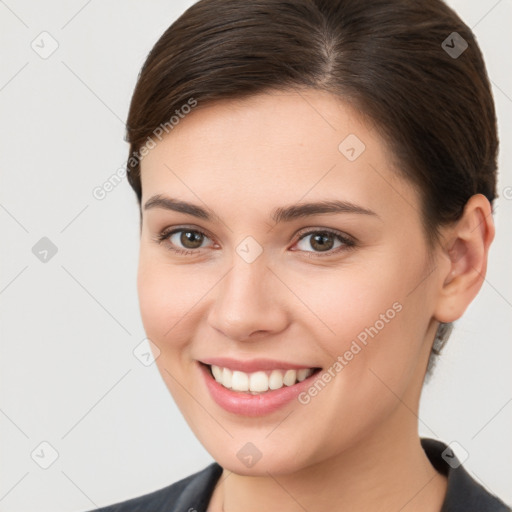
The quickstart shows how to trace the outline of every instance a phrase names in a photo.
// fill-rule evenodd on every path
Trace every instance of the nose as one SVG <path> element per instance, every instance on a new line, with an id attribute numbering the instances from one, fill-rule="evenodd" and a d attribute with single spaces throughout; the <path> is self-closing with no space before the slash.
<path id="1" fill-rule="evenodd" d="M 268 266 L 266 259 L 261 257 L 251 263 L 248 263 L 236 255 L 231 269 L 216 287 L 216 292 L 208 316 L 209 325 L 230 339 L 237 341 L 252 341 L 260 338 L 264 334 L 269 335 L 278 333 L 285 329 L 289 320 L 284 295 L 284 286 Z"/>

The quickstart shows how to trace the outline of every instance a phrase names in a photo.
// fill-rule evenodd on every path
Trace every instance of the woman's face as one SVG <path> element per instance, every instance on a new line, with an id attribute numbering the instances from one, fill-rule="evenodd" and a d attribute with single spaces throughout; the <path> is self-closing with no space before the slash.
<path id="1" fill-rule="evenodd" d="M 343 454 L 347 456 L 356 446 L 372 446 L 398 436 L 417 434 L 415 413 L 436 324 L 434 312 L 442 277 L 437 266 L 429 261 L 422 227 L 418 192 L 394 171 L 391 157 L 377 132 L 364 123 L 354 110 L 327 93 L 309 91 L 259 95 L 240 102 L 227 101 L 203 108 L 199 104 L 142 161 L 142 223 L 138 285 L 142 319 L 148 338 L 158 347 L 156 363 L 165 382 L 197 438 L 223 467 L 241 474 L 289 473 Z M 205 364 L 216 362 L 218 383 Z M 249 386 L 255 390 L 272 389 L 253 393 L 241 391 Z M 308 369 L 320 369 L 308 377 Z"/>

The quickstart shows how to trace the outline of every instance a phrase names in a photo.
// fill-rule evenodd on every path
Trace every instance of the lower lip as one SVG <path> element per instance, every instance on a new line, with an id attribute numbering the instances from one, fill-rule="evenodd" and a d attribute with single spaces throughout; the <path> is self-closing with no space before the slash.
<path id="1" fill-rule="evenodd" d="M 233 391 L 224 387 L 215 380 L 211 374 L 209 368 L 203 364 L 198 363 L 205 380 L 206 385 L 214 401 L 220 406 L 227 411 L 235 414 L 254 417 L 269 414 L 277 410 L 297 398 L 299 394 L 310 386 L 313 380 L 317 377 L 318 371 L 314 373 L 306 379 L 291 386 L 283 386 L 282 388 L 255 395 L 249 393 Z"/>

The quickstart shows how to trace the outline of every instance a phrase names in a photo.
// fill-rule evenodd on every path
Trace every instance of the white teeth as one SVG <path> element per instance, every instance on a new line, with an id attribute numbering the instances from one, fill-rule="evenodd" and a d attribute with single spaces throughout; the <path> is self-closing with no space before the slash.
<path id="1" fill-rule="evenodd" d="M 233 371 L 232 377 L 231 388 L 235 391 L 249 391 L 249 377 L 246 373 L 239 371 Z"/>
<path id="2" fill-rule="evenodd" d="M 259 371 L 254 373 L 250 374 L 249 381 L 249 387 L 250 391 L 257 392 L 264 392 L 268 390 L 269 384 L 269 380 L 264 371 Z"/>
<path id="3" fill-rule="evenodd" d="M 278 389 L 282 388 L 284 384 L 283 381 L 283 375 L 281 371 L 277 370 L 273 370 L 270 375 L 269 382 L 269 388 L 272 390 Z"/>
<path id="4" fill-rule="evenodd" d="M 297 371 L 297 380 L 300 382 L 304 380 L 311 375 L 310 370 L 310 369 L 301 369 Z"/>
<path id="5" fill-rule="evenodd" d="M 292 369 L 286 370 L 272 370 L 271 372 L 259 371 L 249 374 L 245 372 L 223 368 L 215 365 L 211 365 L 211 369 L 214 379 L 223 386 L 234 391 L 249 392 L 254 394 L 261 393 L 282 388 L 284 386 L 291 386 L 308 378 L 315 371 L 311 368 L 305 368 L 297 370 Z"/>
<path id="6" fill-rule="evenodd" d="M 291 370 L 287 370 L 284 376 L 283 381 L 286 386 L 290 386 L 295 384 L 296 382 L 296 378 L 297 374 L 296 370 L 295 370 L 289 369 Z"/>
<path id="7" fill-rule="evenodd" d="M 220 367 L 213 365 L 212 364 L 211 368 L 213 375 L 216 381 L 221 382 L 222 380 L 223 371 Z"/>
<path id="8" fill-rule="evenodd" d="M 231 388 L 232 384 L 232 374 L 231 370 L 227 368 L 223 368 L 222 371 L 222 380 L 218 381 L 228 388 Z"/>

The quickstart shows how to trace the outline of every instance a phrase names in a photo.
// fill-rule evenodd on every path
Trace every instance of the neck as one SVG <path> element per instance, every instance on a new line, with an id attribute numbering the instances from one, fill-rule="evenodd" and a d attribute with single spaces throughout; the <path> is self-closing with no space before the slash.
<path id="1" fill-rule="evenodd" d="M 279 510 L 283 512 L 293 512 L 335 510 L 394 512 L 440 512 L 445 495 L 447 479 L 434 469 L 424 451 L 417 433 L 417 420 L 408 408 L 401 404 L 379 432 L 363 438 L 354 446 L 317 464 L 302 468 L 295 473 L 263 476 L 243 476 L 224 470 L 210 503 L 209 512 L 258 512 L 262 510 Z"/>

